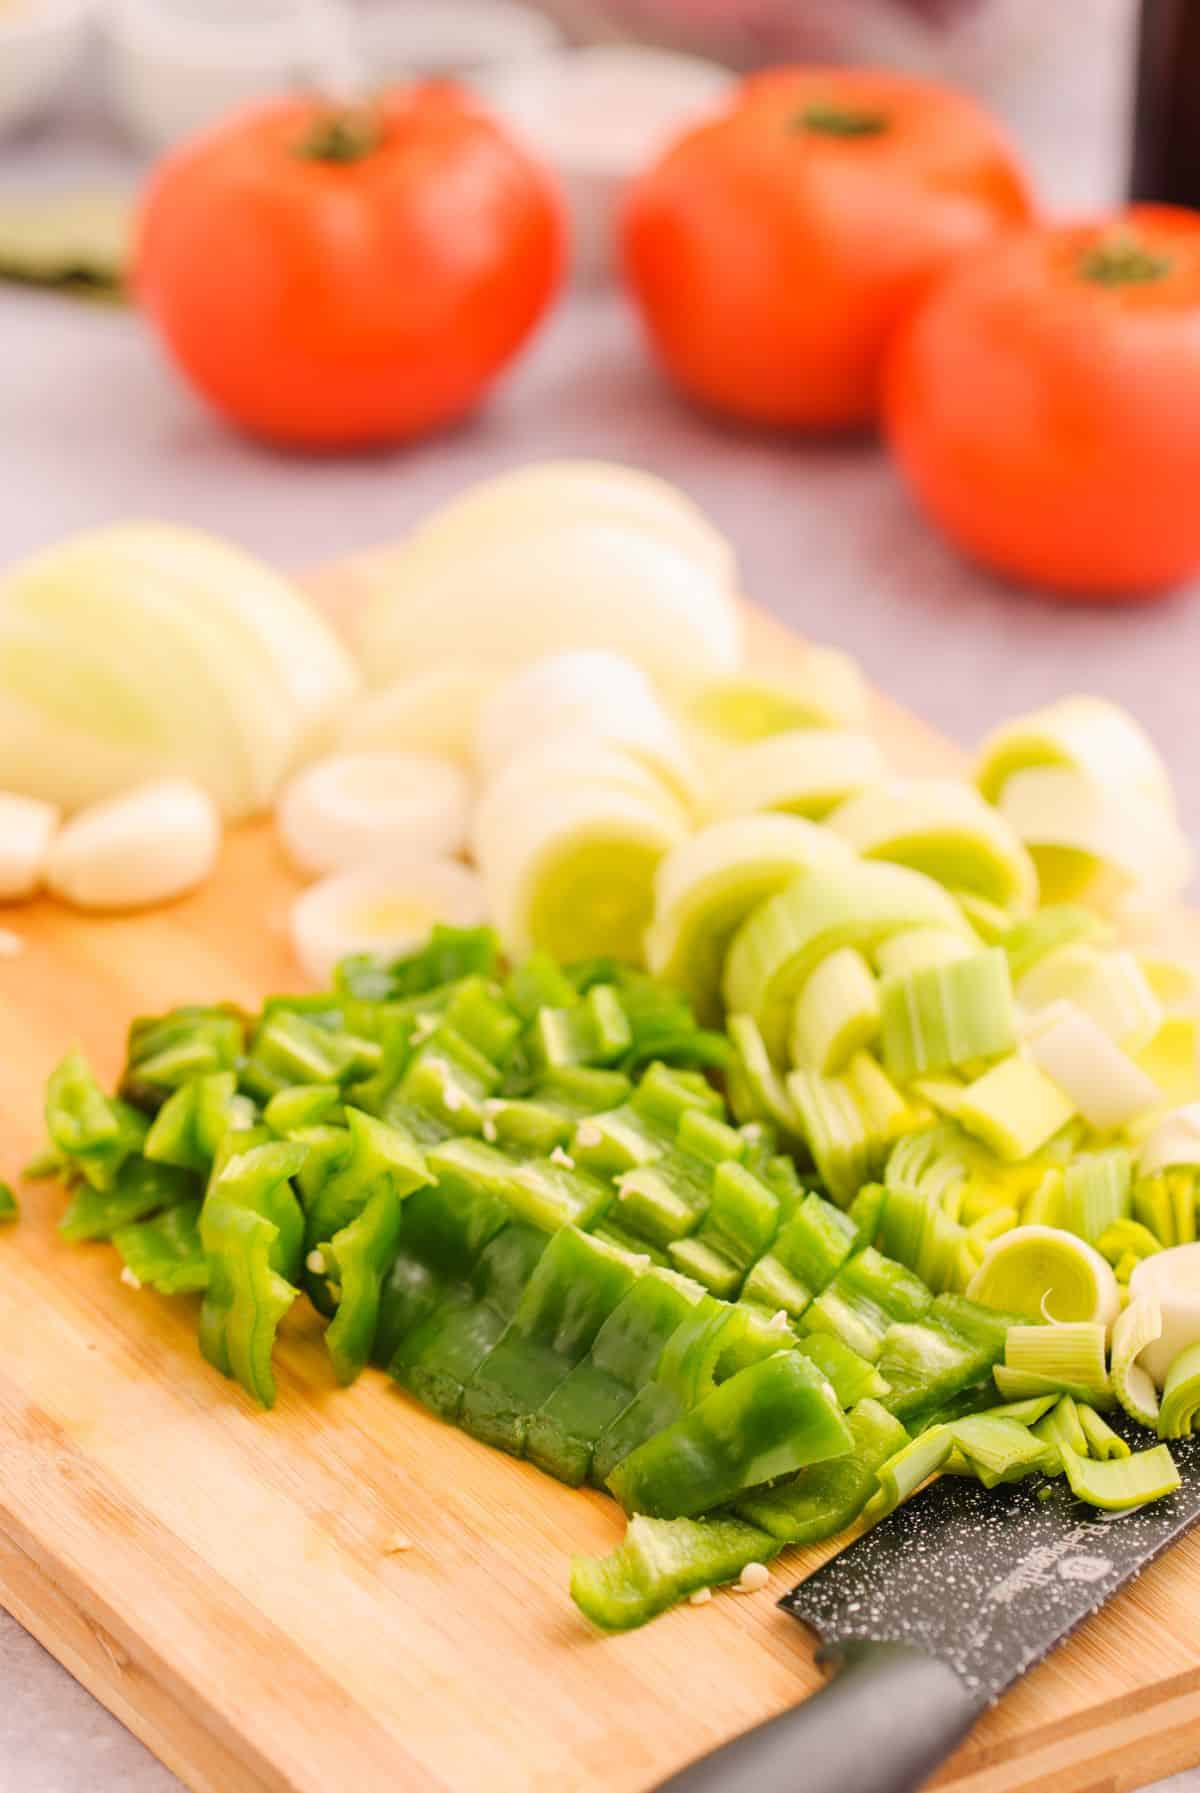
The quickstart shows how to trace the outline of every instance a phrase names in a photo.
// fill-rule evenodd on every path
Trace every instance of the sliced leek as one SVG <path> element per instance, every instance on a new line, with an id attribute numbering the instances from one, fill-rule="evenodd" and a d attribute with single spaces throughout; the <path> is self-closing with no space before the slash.
<path id="1" fill-rule="evenodd" d="M 458 765 L 431 755 L 392 751 L 337 754 L 307 767 L 286 785 L 276 811 L 276 825 L 288 856 L 303 873 L 318 874 L 341 870 L 373 860 L 403 855 L 417 858 L 456 854 L 465 844 L 470 795 L 466 776 Z"/>
<path id="2" fill-rule="evenodd" d="M 1033 1157 L 1077 1112 L 1071 1100 L 1037 1065 L 1015 1054 L 1001 1061 L 964 1088 L 955 1111 L 960 1124 L 991 1148 L 1003 1161 L 1012 1162 Z"/>
<path id="3" fill-rule="evenodd" d="M 1100 1132 L 1108 1132 L 1124 1126 L 1159 1102 L 1161 1092 L 1129 1055 L 1123 1052 L 1093 1020 L 1069 1002 L 1056 1002 L 1037 1016 L 1025 1042 L 1030 1058 L 1060 1089 L 1087 1123 Z"/>
<path id="4" fill-rule="evenodd" d="M 1082 772 L 1115 789 L 1124 789 L 1169 811 L 1174 807 L 1170 783 L 1165 767 L 1147 734 L 1128 712 L 1100 697 L 1076 695 L 1063 698 L 1003 725 L 987 738 L 979 751 L 975 772 L 976 783 L 988 801 L 997 802 L 1013 774 L 1032 768 L 1059 766 Z"/>
<path id="5" fill-rule="evenodd" d="M 1031 1320 L 1086 1321 L 1109 1327 L 1118 1315 L 1120 1300 L 1115 1274 L 1106 1260 L 1085 1241 L 1049 1225 L 1020 1225 L 1001 1235 L 988 1246 L 981 1264 L 965 1290 L 970 1299 L 1001 1311 L 1024 1315 Z"/>
<path id="6" fill-rule="evenodd" d="M 709 812 L 714 818 L 762 811 L 780 810 L 819 820 L 852 794 L 882 779 L 885 769 L 882 754 L 871 736 L 842 730 L 808 729 L 779 734 L 732 750 L 719 765 L 709 796 Z"/>
<path id="7" fill-rule="evenodd" d="M 1165 1116 L 1143 1142 L 1138 1157 L 1139 1176 L 1151 1176 L 1182 1165 L 1200 1167 L 1200 1103 L 1192 1103 Z"/>
<path id="8" fill-rule="evenodd" d="M 1002 1055 L 1015 1044 L 1014 1015 L 1008 962 L 1001 948 L 988 948 L 968 957 L 885 977 L 880 990 L 880 1023 L 884 1064 L 892 1077 L 903 1084 L 923 1075 Z"/>
<path id="9" fill-rule="evenodd" d="M 1155 1383 L 1144 1364 L 1138 1361 L 1142 1354 L 1160 1338 L 1162 1333 L 1162 1315 L 1158 1301 L 1153 1295 L 1135 1295 L 1116 1320 L 1112 1332 L 1111 1381 L 1113 1390 L 1122 1408 L 1135 1420 L 1144 1425 L 1156 1426 L 1161 1405 Z"/>
<path id="10" fill-rule="evenodd" d="M 1122 1459 L 1098 1461 L 1082 1457 L 1068 1446 L 1062 1449 L 1062 1461 L 1070 1487 L 1077 1498 L 1097 1508 L 1113 1511 L 1127 1510 L 1168 1495 L 1180 1487 L 1180 1476 L 1168 1447 L 1162 1444 Z"/>
<path id="11" fill-rule="evenodd" d="M 1024 912 L 1033 909 L 1038 897 L 1037 877 L 1030 855 L 1008 822 L 968 785 L 951 780 L 892 780 L 856 794 L 830 814 L 828 824 L 865 858 L 877 858 L 911 866 L 950 888 L 968 890 L 1001 907 Z"/>
<path id="12" fill-rule="evenodd" d="M 1132 1054 L 1149 1044 L 1163 1024 L 1164 1012 L 1135 956 L 1127 950 L 1102 952 L 1088 945 L 1078 944 L 1058 948 L 1043 959 L 1017 983 L 1016 994 L 1023 1007 L 1035 1011 L 1065 998 L 1089 1016 L 1110 1038 Z"/>
<path id="13" fill-rule="evenodd" d="M 780 676 L 735 674 L 704 686 L 694 697 L 686 712 L 689 720 L 724 741 L 744 743 L 803 728 L 863 728 L 867 713 L 867 689 L 855 661 L 838 649 L 810 645 L 802 661 Z"/>
<path id="14" fill-rule="evenodd" d="M 812 868 L 846 866 L 852 862 L 849 849 L 827 830 L 793 815 L 761 814 L 727 819 L 704 827 L 672 849 L 657 866 L 654 890 L 654 917 L 644 942 L 649 970 L 684 989 L 705 1021 L 717 1018 L 720 1007 L 720 984 L 727 946 L 736 928 L 758 905 L 790 884 L 799 874 Z"/>
<path id="15" fill-rule="evenodd" d="M 1113 1223 L 1131 1217 L 1132 1162 L 1130 1155 L 1123 1147 L 1108 1150 L 1083 1154 L 1069 1164 L 1064 1172 L 1061 1226 L 1094 1245 Z"/>
<path id="16" fill-rule="evenodd" d="M 1200 1413 L 1200 1340 L 1180 1352 L 1172 1361 L 1165 1378 L 1158 1422 L 1159 1435 L 1163 1438 L 1180 1438 L 1188 1435 L 1195 1429 L 1197 1417 Z"/>
<path id="17" fill-rule="evenodd" d="M 971 936 L 955 902 L 938 884 L 907 868 L 880 863 L 851 863 L 842 868 L 811 870 L 752 912 L 734 935 L 726 961 L 723 985 L 727 1008 L 757 1017 L 772 1054 L 783 1051 L 794 998 L 820 959 L 842 946 L 852 945 L 867 953 L 889 936 L 906 928 L 933 926 Z"/>
<path id="18" fill-rule="evenodd" d="M 1162 1387 L 1172 1364 L 1181 1352 L 1200 1340 L 1200 1243 L 1190 1243 L 1165 1250 L 1143 1260 L 1132 1273 L 1129 1286 L 1132 1300 L 1148 1295 L 1157 1301 L 1161 1316 L 1160 1336 L 1144 1345 L 1138 1360 L 1158 1386 Z"/>
<path id="19" fill-rule="evenodd" d="M 395 681 L 378 691 L 361 695 L 347 713 L 342 726 L 339 746 L 347 751 L 417 751 L 447 757 L 467 766 L 473 761 L 476 721 L 481 704 L 500 676 L 500 671 L 472 659 L 469 664 L 460 659 L 446 662 Z"/>
<path id="20" fill-rule="evenodd" d="M 310 886 L 293 905 L 290 927 L 294 953 L 307 976 L 316 985 L 326 984 L 339 960 L 352 953 L 368 952 L 395 957 L 425 942 L 434 921 L 465 928 L 482 923 L 486 910 L 483 889 L 477 876 L 457 860 L 430 861 L 362 867 L 331 876 Z"/>
<path id="21" fill-rule="evenodd" d="M 814 970 L 796 998 L 789 1039 L 791 1063 L 827 1076 L 840 1071 L 855 1052 L 871 1044 L 880 1026 L 880 996 L 877 982 L 864 957 L 854 947 L 844 947 L 830 954 Z"/>
<path id="22" fill-rule="evenodd" d="M 1106 1325 L 1100 1321 L 1073 1321 L 1046 1325 L 1016 1325 L 1009 1327 L 1005 1341 L 1005 1368 L 1023 1375 L 1040 1377 L 1078 1395 L 1084 1400 L 1097 1403 L 1110 1399 L 1111 1391 L 1106 1359 Z"/>
<path id="23" fill-rule="evenodd" d="M 880 942 L 875 951 L 876 966 L 881 976 L 898 975 L 934 965 L 940 965 L 971 956 L 974 948 L 963 935 L 940 928 L 922 927 L 904 930 Z"/>
<path id="24" fill-rule="evenodd" d="M 1018 772 L 1006 782 L 999 804 L 1000 812 L 1032 853 L 1044 900 L 1050 903 L 1076 898 L 1107 910 L 1134 898 L 1155 903 L 1167 902 L 1180 893 L 1191 873 L 1191 854 L 1174 818 L 1156 805 L 1130 806 L 1116 791 L 1066 767 L 1051 767 Z"/>
<path id="25" fill-rule="evenodd" d="M 801 1132 L 821 1176 L 834 1200 L 846 1207 L 868 1179 L 879 1154 L 879 1141 L 875 1140 L 846 1080 L 823 1076 L 811 1071 L 795 1070 L 786 1079 L 787 1094 L 799 1118 Z"/>
<path id="26" fill-rule="evenodd" d="M 682 834 L 689 826 L 688 812 L 676 795 L 656 774 L 619 744 L 584 733 L 559 736 L 544 748 L 536 744 L 517 753 L 487 785 L 476 807 L 469 829 L 472 855 L 482 864 L 506 853 L 509 841 L 584 791 L 614 796 L 622 794 L 656 809 L 671 827 Z"/>
<path id="27" fill-rule="evenodd" d="M 1132 1453 L 1129 1444 L 1110 1427 L 1101 1414 L 1094 1408 L 1084 1405 L 1076 1408 L 1079 1421 L 1087 1443 L 1087 1455 L 1099 1461 L 1127 1459 Z"/>

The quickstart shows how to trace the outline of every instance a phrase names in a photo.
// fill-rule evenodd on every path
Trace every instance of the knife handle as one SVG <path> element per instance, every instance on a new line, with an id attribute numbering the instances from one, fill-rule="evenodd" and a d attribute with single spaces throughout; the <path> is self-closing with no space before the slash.
<path id="1" fill-rule="evenodd" d="M 838 1651 L 842 1665 L 828 1685 L 790 1710 L 735 1739 L 662 1783 L 659 1793 L 781 1793 L 909 1793 L 920 1785 L 954 1749 L 987 1704 L 986 1697 L 971 1693 L 953 1669 L 937 1659 L 902 1643 L 855 1640 Z"/>

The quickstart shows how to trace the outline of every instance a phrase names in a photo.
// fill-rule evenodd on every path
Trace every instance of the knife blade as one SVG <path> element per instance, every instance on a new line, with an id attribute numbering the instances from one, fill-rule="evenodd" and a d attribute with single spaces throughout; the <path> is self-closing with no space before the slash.
<path id="1" fill-rule="evenodd" d="M 987 1490 L 971 1479 L 942 1476 L 818 1569 L 778 1603 L 818 1636 L 818 1662 L 842 1664 L 828 1685 L 810 1698 L 682 1771 L 662 1785 L 673 1793 L 910 1793 L 949 1755 L 987 1706 L 1200 1518 L 1200 1434 L 1171 1443 L 1182 1486 L 1168 1497 L 1126 1513 L 1101 1513 L 1076 1501 L 1063 1480 L 1022 1482 Z M 1156 1441 L 1131 1421 L 1111 1421 L 1136 1451 Z"/>

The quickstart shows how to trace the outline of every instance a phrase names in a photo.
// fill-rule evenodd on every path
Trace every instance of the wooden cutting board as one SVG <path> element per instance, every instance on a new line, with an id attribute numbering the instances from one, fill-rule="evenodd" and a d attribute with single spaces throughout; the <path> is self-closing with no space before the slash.
<path id="1" fill-rule="evenodd" d="M 23 1222 L 0 1237 L 0 1601 L 197 1793 L 634 1793 L 818 1686 L 809 1639 L 772 1601 L 823 1554 L 790 1552 L 773 1569 L 771 1593 L 682 1608 L 632 1635 L 610 1640 L 591 1634 L 567 1597 L 568 1554 L 609 1550 L 623 1529 L 616 1505 L 596 1493 L 571 1491 L 441 1424 L 373 1371 L 347 1392 L 335 1388 L 314 1318 L 299 1303 L 279 1352 L 280 1403 L 265 1416 L 199 1359 L 193 1305 L 123 1286 L 111 1248 L 65 1246 L 53 1229 L 63 1198 L 46 1185 L 22 1189 Z M 219 995 L 248 1004 L 295 981 L 284 929 L 293 883 L 266 824 L 240 829 L 227 841 L 218 877 L 195 897 L 146 917 L 94 920 L 45 903 L 4 914 L 27 950 L 0 965 L 0 1173 L 16 1169 L 39 1142 L 43 1078 L 69 1044 L 80 1042 L 105 1078 L 117 1073 L 128 1016 Z M 941 1778 L 956 1793 L 1131 1788 L 1200 1760 L 1200 1535 L 1161 1560 L 985 1717 Z M 877 727 L 901 769 L 953 771 L 961 755 L 881 699 Z M 353 606 L 381 563 L 368 557 L 319 576 L 313 587 L 333 608 Z M 801 642 L 752 612 L 753 655 L 779 669 L 805 652 Z M 1196 920 L 1182 917 L 1173 932 L 1200 947 Z M 408 1552 L 388 1553 L 397 1531 L 413 1540 Z"/>

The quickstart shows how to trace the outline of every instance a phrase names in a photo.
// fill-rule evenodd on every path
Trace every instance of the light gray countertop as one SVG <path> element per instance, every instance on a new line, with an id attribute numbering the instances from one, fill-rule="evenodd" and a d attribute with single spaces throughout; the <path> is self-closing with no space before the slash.
<path id="1" fill-rule="evenodd" d="M 710 426 L 670 398 L 646 364 L 632 319 L 612 292 L 576 293 L 556 314 L 529 355 L 479 418 L 452 434 L 407 452 L 339 460 L 296 460 L 265 452 L 228 434 L 169 377 L 155 345 L 133 316 L 25 292 L 0 292 L 0 563 L 78 529 L 132 514 L 193 522 L 226 534 L 287 567 L 299 568 L 400 534 L 434 503 L 489 471 L 542 456 L 585 454 L 627 460 L 663 473 L 687 488 L 737 544 L 747 592 L 802 631 L 851 649 L 878 683 L 965 745 L 998 719 L 1071 688 L 1100 691 L 1128 704 L 1151 729 L 1172 767 L 1189 833 L 1200 839 L 1200 767 L 1193 681 L 1200 672 L 1200 606 L 1193 591 L 1145 611 L 1065 610 L 1010 591 L 964 565 L 917 520 L 888 464 L 872 445 L 774 444 Z M 1121 181 L 1130 0 L 1030 0 L 1028 41 L 988 70 L 990 95 L 1011 118 L 1053 202 L 1085 206 L 1117 193 Z M 0 1793 L 171 1793 L 176 1781 L 13 1623 L 0 1613 Z M 129 162 L 83 111 L 67 132 L 0 146 L 0 188 L 130 171 Z M 1167 1785 L 1200 1793 L 1200 1771 Z"/>

